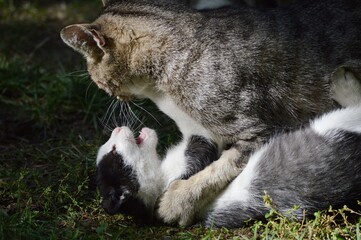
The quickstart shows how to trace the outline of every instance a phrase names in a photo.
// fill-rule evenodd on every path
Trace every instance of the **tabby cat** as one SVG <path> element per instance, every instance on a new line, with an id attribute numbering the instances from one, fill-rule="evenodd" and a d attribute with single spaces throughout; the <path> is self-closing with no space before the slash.
<path id="1" fill-rule="evenodd" d="M 356 77 L 360 78 L 361 40 L 361 0 L 333 0 L 305 1 L 277 9 L 262 9 L 243 7 L 201 12 L 191 9 L 184 1 L 168 0 L 107 0 L 101 14 L 93 23 L 71 25 L 61 30 L 61 36 L 66 44 L 83 54 L 87 61 L 88 70 L 95 83 L 111 95 L 126 100 L 134 98 L 149 98 L 164 112 L 174 119 L 185 139 L 192 135 L 201 135 L 215 142 L 221 151 L 227 144 L 234 144 L 232 148 L 224 152 L 219 158 L 233 167 L 219 168 L 213 174 L 203 171 L 186 181 L 174 181 L 160 202 L 161 217 L 170 221 L 186 221 L 192 215 L 182 210 L 176 214 L 169 207 L 175 198 L 190 203 L 185 207 L 191 210 L 202 197 L 203 189 L 209 187 L 216 191 L 220 191 L 243 170 L 241 164 L 258 145 L 280 129 L 294 129 L 304 124 L 311 118 L 335 107 L 332 92 L 332 84 L 344 69 L 353 72 Z"/>

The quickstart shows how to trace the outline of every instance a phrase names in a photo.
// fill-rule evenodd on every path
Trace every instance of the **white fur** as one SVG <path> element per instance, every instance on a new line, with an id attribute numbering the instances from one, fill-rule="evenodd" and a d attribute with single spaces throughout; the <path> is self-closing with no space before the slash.
<path id="1" fill-rule="evenodd" d="M 178 178 L 185 172 L 187 165 L 186 161 L 185 160 L 185 152 L 187 145 L 187 139 L 186 139 L 181 142 L 172 148 L 167 151 L 167 155 L 165 157 L 162 162 L 161 169 L 162 172 L 165 177 L 165 182 L 166 180 L 165 186 L 167 186 L 174 180 Z"/>
<path id="2" fill-rule="evenodd" d="M 339 129 L 347 131 L 361 133 L 361 105 L 354 107 L 349 107 L 344 109 L 336 110 L 330 113 L 324 115 L 311 123 L 311 127 L 313 130 L 321 135 L 324 135 L 331 131 L 335 129 Z"/>
<path id="3" fill-rule="evenodd" d="M 342 106 L 345 107 L 352 106 L 356 106 L 360 104 L 361 102 L 361 86 L 360 82 L 351 71 L 347 71 L 343 68 L 338 69 L 333 75 L 332 80 L 332 89 L 333 94 L 332 98 L 336 101 Z"/>
<path id="4" fill-rule="evenodd" d="M 259 150 L 254 153 L 250 158 L 246 166 L 242 172 L 238 176 L 223 192 L 211 207 L 213 209 L 223 208 L 229 204 L 233 202 L 247 202 L 251 201 L 252 197 L 249 190 L 250 185 L 255 175 L 257 175 L 257 169 L 258 163 L 262 160 L 264 152 L 269 147 L 266 145 Z"/>
<path id="5" fill-rule="evenodd" d="M 173 119 L 177 124 L 177 125 L 185 138 L 186 138 L 192 135 L 199 135 L 204 136 L 207 138 L 211 138 L 211 135 L 208 130 L 193 119 L 176 105 L 174 101 L 168 96 L 162 96 L 151 100 L 153 100 L 159 108 L 161 110 Z"/>
<path id="6" fill-rule="evenodd" d="M 247 202 L 248 206 L 252 201 L 252 196 L 250 191 L 251 183 L 255 176 L 259 174 L 257 169 L 259 162 L 264 160 L 263 155 L 265 151 L 270 145 L 266 144 L 252 155 L 243 171 L 239 175 L 223 192 L 210 207 L 213 210 L 220 209 L 224 209 L 226 206 L 235 202 Z M 356 107 L 349 107 L 344 109 L 336 110 L 321 117 L 315 120 L 311 124 L 311 128 L 320 135 L 324 135 L 329 133 L 336 129 L 340 129 L 348 131 L 361 133 L 361 105 Z"/>
<path id="7" fill-rule="evenodd" d="M 158 140 L 157 135 L 153 129 L 143 128 L 142 133 L 145 137 L 142 143 L 138 145 L 130 129 L 126 127 L 119 127 L 114 129 L 109 140 L 99 149 L 97 159 L 97 165 L 104 155 L 112 151 L 114 147 L 118 154 L 121 154 L 124 158 L 125 164 L 131 166 L 136 172 L 140 188 L 138 192 L 139 197 L 144 200 L 144 202 L 148 207 L 152 208 L 158 196 L 160 195 L 164 188 L 164 176 L 161 171 L 153 171 L 160 168 L 162 163 L 156 151 L 156 147 Z"/>
<path id="8" fill-rule="evenodd" d="M 98 151 L 96 161 L 96 165 L 98 165 L 101 160 L 103 157 L 103 156 L 112 151 L 112 149 L 116 142 L 116 132 L 120 130 L 120 128 L 115 128 L 117 129 L 114 129 L 111 135 L 111 136 L 106 143 L 101 146 Z"/>
<path id="9" fill-rule="evenodd" d="M 173 99 L 168 95 L 155 90 L 151 85 L 147 85 L 143 82 L 139 83 L 137 82 L 133 82 L 134 86 L 129 90 L 135 95 L 139 98 L 148 98 L 154 102 L 160 110 L 174 120 L 177 126 L 183 135 L 184 139 L 186 139 L 192 135 L 198 135 L 203 136 L 208 139 L 211 139 L 218 144 L 218 146 L 221 150 L 223 147 L 223 143 L 220 138 L 215 136 L 203 126 L 191 117 L 177 105 Z"/>

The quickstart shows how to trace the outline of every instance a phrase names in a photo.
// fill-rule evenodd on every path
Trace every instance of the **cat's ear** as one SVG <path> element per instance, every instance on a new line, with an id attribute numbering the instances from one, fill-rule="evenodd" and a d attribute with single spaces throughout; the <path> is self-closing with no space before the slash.
<path id="1" fill-rule="evenodd" d="M 71 25 L 66 27 L 62 29 L 60 35 L 62 39 L 66 44 L 82 54 L 88 58 L 96 58 L 104 54 L 104 46 L 106 45 L 106 41 L 104 37 L 100 32 L 98 26 L 93 24 L 77 24 Z"/>

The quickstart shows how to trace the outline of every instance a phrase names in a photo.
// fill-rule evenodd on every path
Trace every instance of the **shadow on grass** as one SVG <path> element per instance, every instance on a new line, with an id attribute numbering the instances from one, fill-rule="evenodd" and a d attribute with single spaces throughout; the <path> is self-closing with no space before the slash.
<path id="1" fill-rule="evenodd" d="M 0 1 L 0 29 L 3 34 L 0 43 L 0 226 L 0 239 L 35 239 L 108 238 L 112 236 L 118 238 L 152 236 L 156 238 L 167 235 L 166 230 L 157 230 L 147 227 L 138 227 L 130 220 L 121 216 L 112 217 L 106 216 L 100 207 L 100 198 L 96 190 L 95 176 L 95 158 L 98 147 L 108 138 L 109 132 L 103 130 L 105 123 L 109 129 L 123 121 L 119 109 L 106 114 L 112 99 L 92 83 L 85 70 L 85 65 L 81 56 L 63 44 L 59 36 L 60 29 L 68 24 L 94 19 L 101 7 L 101 1 L 50 1 Z M 163 144 L 163 149 L 173 141 L 176 129 L 167 117 L 159 113 L 152 104 L 145 102 L 140 105 L 152 112 L 163 125 L 160 140 Z M 145 112 L 139 108 L 135 108 L 134 113 L 149 127 L 160 128 L 159 124 Z M 140 128 L 143 125 L 139 122 L 133 125 Z"/>

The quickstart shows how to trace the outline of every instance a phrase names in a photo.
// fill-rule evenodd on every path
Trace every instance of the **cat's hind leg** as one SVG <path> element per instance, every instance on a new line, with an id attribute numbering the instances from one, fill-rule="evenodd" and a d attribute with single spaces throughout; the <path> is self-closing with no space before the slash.
<path id="1" fill-rule="evenodd" d="M 332 98 L 337 102 L 343 107 L 361 105 L 361 83 L 359 79 L 349 70 L 342 67 L 335 72 L 332 78 L 332 87 L 331 85 Z"/>

